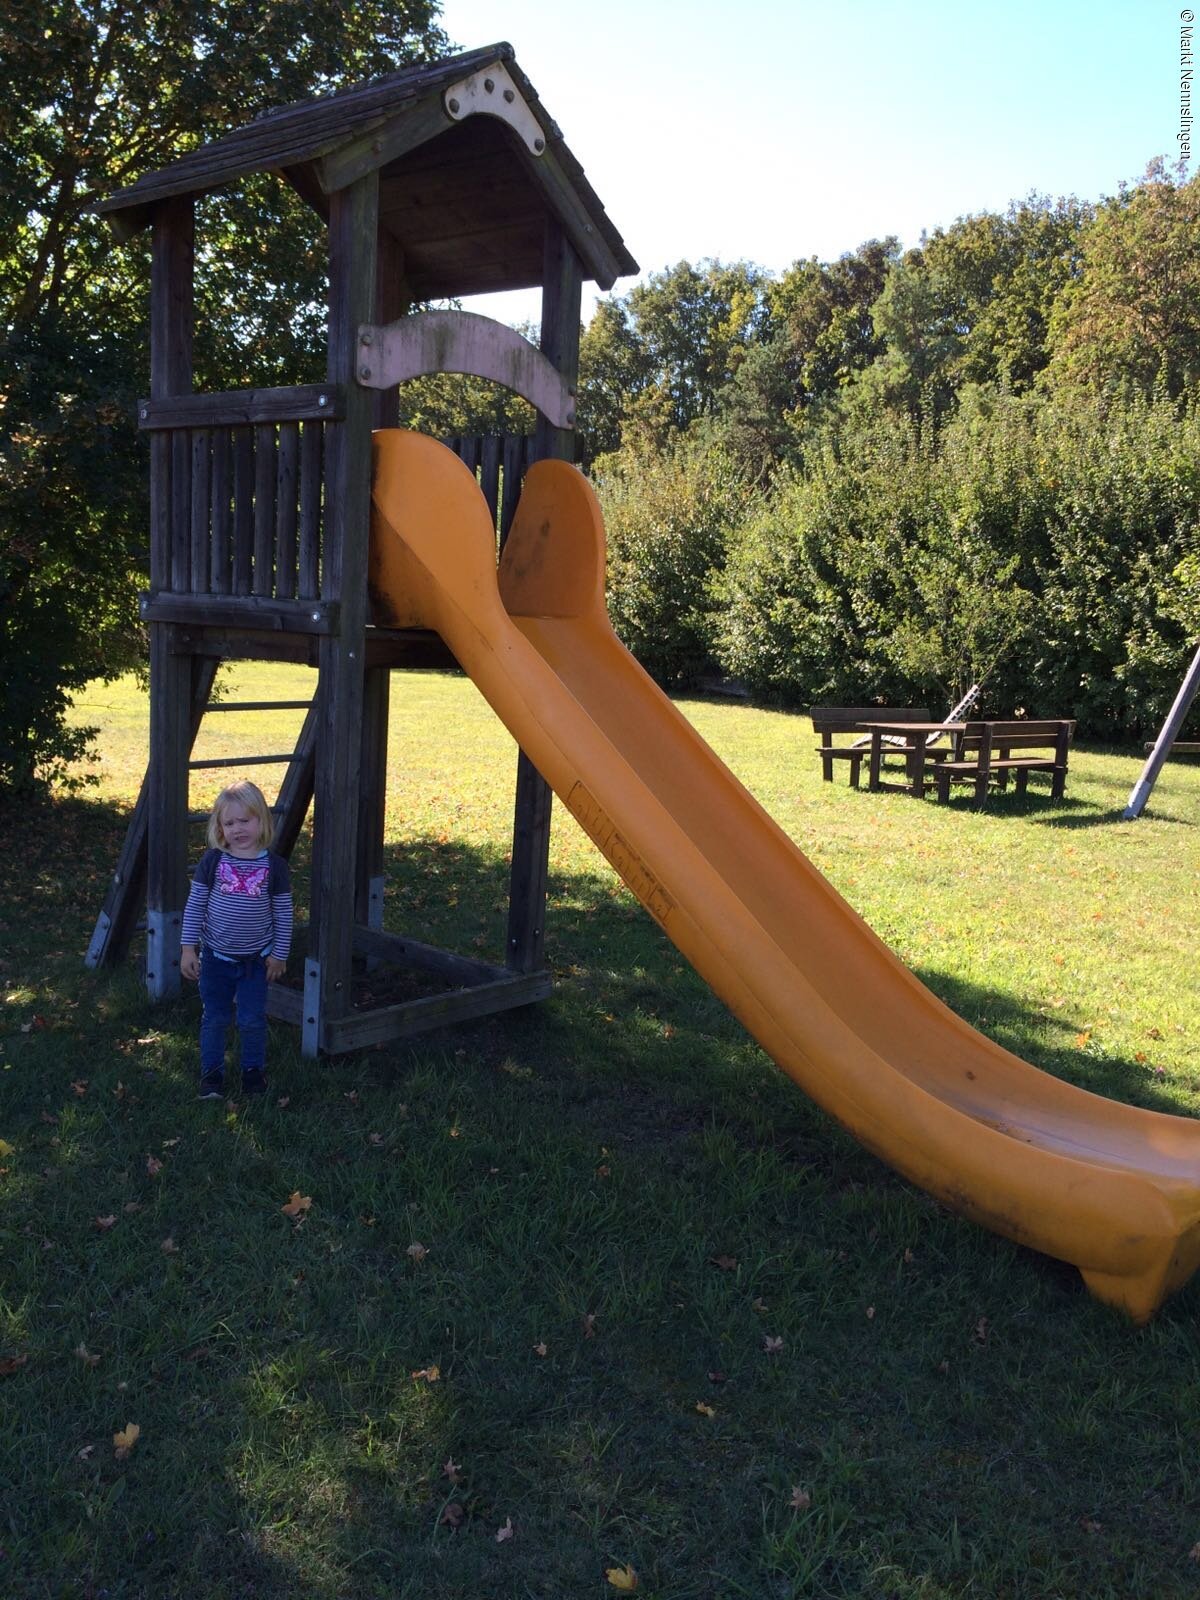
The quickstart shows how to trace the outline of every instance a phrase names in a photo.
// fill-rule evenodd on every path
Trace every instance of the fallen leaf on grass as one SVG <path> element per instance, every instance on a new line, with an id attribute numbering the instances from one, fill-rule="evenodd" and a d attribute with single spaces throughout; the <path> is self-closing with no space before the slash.
<path id="1" fill-rule="evenodd" d="M 70 1085 L 77 1097 L 82 1097 L 86 1095 L 88 1084 L 88 1080 L 73 1080 Z"/>
<path id="2" fill-rule="evenodd" d="M 40 1119 L 42 1123 L 57 1127 L 59 1121 L 59 1117 L 44 1110 L 40 1114 Z"/>
<path id="3" fill-rule="evenodd" d="M 1197 1542 L 1191 1549 L 1188 1554 L 1188 1559 L 1195 1563 L 1200 1563 L 1200 1542 Z"/>
<path id="4" fill-rule="evenodd" d="M 114 1452 L 116 1460 L 123 1460 L 128 1458 L 139 1438 L 141 1430 L 139 1425 L 135 1423 L 127 1423 L 125 1429 L 113 1435 Z"/>
<path id="5" fill-rule="evenodd" d="M 986 1316 L 979 1318 L 975 1328 L 974 1336 L 977 1341 L 982 1344 L 987 1342 L 990 1329 L 988 1318 Z"/>
<path id="6" fill-rule="evenodd" d="M 151 1154 L 147 1156 L 146 1163 L 146 1171 L 149 1177 L 156 1177 L 161 1171 L 164 1163 L 158 1158 Z"/>
<path id="7" fill-rule="evenodd" d="M 1080 1526 L 1087 1534 L 1099 1534 L 1102 1530 L 1102 1524 L 1096 1520 L 1083 1516 L 1080 1520 Z"/>
<path id="8" fill-rule="evenodd" d="M 451 1456 L 443 1465 L 442 1472 L 452 1483 L 456 1484 L 460 1482 L 461 1464 L 456 1463 Z"/>
<path id="9" fill-rule="evenodd" d="M 107 1231 L 114 1227 L 117 1220 L 115 1214 L 106 1216 L 98 1216 L 93 1219 L 93 1227 L 98 1231 Z"/>
<path id="10" fill-rule="evenodd" d="M 756 1313 L 761 1315 L 766 1313 L 769 1309 L 767 1303 L 759 1297 L 752 1301 L 751 1308 Z"/>
<path id="11" fill-rule="evenodd" d="M 277 1099 L 276 1103 L 278 1108 L 283 1109 L 287 1107 L 290 1103 L 290 1096 L 282 1096 Z"/>
<path id="12" fill-rule="evenodd" d="M 465 1509 L 460 1503 L 451 1501 L 444 1509 L 440 1518 L 440 1523 L 448 1526 L 452 1529 L 456 1529 L 461 1526 L 466 1517 Z"/>
<path id="13" fill-rule="evenodd" d="M 411 1375 L 412 1379 L 423 1379 L 431 1383 L 440 1381 L 440 1369 L 435 1363 L 427 1367 L 412 1371 Z"/>
<path id="14" fill-rule="evenodd" d="M 10 1376 L 26 1365 L 29 1359 L 28 1353 L 24 1355 L 5 1357 L 0 1358 L 0 1377 Z"/>
<path id="15" fill-rule="evenodd" d="M 1090 1030 L 1083 1030 L 1076 1035 L 1074 1041 L 1076 1047 L 1082 1049 L 1088 1044 L 1091 1036 Z"/>
<path id="16" fill-rule="evenodd" d="M 305 1196 L 299 1191 L 294 1191 L 287 1202 L 281 1206 L 281 1212 L 290 1217 L 299 1218 L 305 1216 L 311 1208 L 312 1200 L 310 1196 Z"/>
<path id="17" fill-rule="evenodd" d="M 369 1134 L 368 1138 L 371 1145 L 375 1147 L 381 1147 L 385 1141 L 384 1136 L 380 1133 L 374 1132 Z"/>
<path id="18" fill-rule="evenodd" d="M 811 1495 L 799 1486 L 794 1485 L 788 1505 L 793 1509 L 799 1511 L 807 1509 L 811 1504 Z"/>
<path id="19" fill-rule="evenodd" d="M 81 1448 L 77 1453 L 77 1458 L 84 1461 L 88 1460 L 95 1450 L 95 1444 L 90 1444 Z"/>
<path id="20" fill-rule="evenodd" d="M 540 1341 L 532 1347 L 535 1353 L 540 1357 L 545 1357 L 548 1353 L 548 1347 L 546 1343 Z"/>
<path id="21" fill-rule="evenodd" d="M 0 1159 L 8 1157 L 15 1153 L 15 1147 L 5 1140 L 0 1138 Z"/>
<path id="22" fill-rule="evenodd" d="M 738 1265 L 738 1259 L 727 1254 L 713 1256 L 709 1258 L 711 1263 L 723 1271 L 733 1271 L 737 1269 Z"/>
<path id="23" fill-rule="evenodd" d="M 173 1236 L 169 1236 L 162 1241 L 160 1248 L 161 1252 L 165 1254 L 173 1254 L 179 1252 L 179 1248 L 175 1242 Z"/>
<path id="24" fill-rule="evenodd" d="M 596 1318 L 595 1314 L 587 1313 L 581 1319 L 581 1329 L 584 1337 L 589 1339 L 595 1337 L 595 1326 Z"/>
<path id="25" fill-rule="evenodd" d="M 615 1589 L 622 1592 L 635 1592 L 639 1586 L 639 1581 L 636 1571 L 628 1564 L 622 1567 L 609 1568 L 605 1570 L 605 1577 L 608 1583 Z"/>
<path id="26" fill-rule="evenodd" d="M 100 1355 L 89 1352 L 85 1344 L 81 1342 L 75 1349 L 74 1353 L 87 1367 L 94 1367 L 98 1365 L 101 1359 Z"/>
<path id="27" fill-rule="evenodd" d="M 128 1215 L 136 1214 L 142 1208 L 140 1202 L 127 1202 L 123 1208 L 124 1213 Z"/>
<path id="28" fill-rule="evenodd" d="M 695 1409 L 697 1413 L 707 1417 L 712 1417 L 716 1415 L 715 1408 L 702 1401 L 695 1402 Z"/>
<path id="29" fill-rule="evenodd" d="M 514 1531 L 510 1516 L 504 1525 L 496 1532 L 495 1539 L 497 1543 L 504 1542 L 513 1538 Z"/>
<path id="30" fill-rule="evenodd" d="M 866 1309 L 866 1316 L 868 1320 L 873 1320 L 876 1314 L 876 1309 L 873 1304 Z"/>
<path id="31" fill-rule="evenodd" d="M 784 1345 L 784 1339 L 780 1336 L 768 1336 L 764 1336 L 763 1347 L 765 1353 L 774 1355 L 782 1352 Z"/>
<path id="32" fill-rule="evenodd" d="M 428 1252 L 427 1248 L 420 1241 L 416 1241 L 407 1248 L 405 1253 L 416 1263 L 420 1262 L 427 1256 Z"/>

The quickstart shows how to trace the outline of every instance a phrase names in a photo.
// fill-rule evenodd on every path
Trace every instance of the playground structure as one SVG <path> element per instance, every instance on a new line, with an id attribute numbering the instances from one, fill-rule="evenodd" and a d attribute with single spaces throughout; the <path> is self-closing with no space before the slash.
<path id="1" fill-rule="evenodd" d="M 151 584 L 141 606 L 150 641 L 150 754 L 145 782 L 86 957 L 93 967 L 125 959 L 145 904 L 147 990 L 157 1000 L 179 992 L 179 925 L 187 890 L 189 761 L 208 702 L 222 660 L 296 661 L 318 667 L 318 688 L 293 753 L 245 762 L 287 764 L 277 803 L 276 848 L 289 855 L 313 803 L 312 882 L 302 989 L 271 985 L 270 1014 L 299 1025 L 304 1054 L 341 1053 L 539 999 L 551 989 L 542 954 L 551 795 L 528 758 L 518 758 L 505 965 L 494 965 L 383 932 L 384 759 L 391 669 L 454 662 L 433 634 L 370 625 L 367 586 L 371 432 L 396 420 L 396 383 L 423 373 L 460 370 L 503 381 L 539 409 L 534 435 L 460 439 L 458 449 L 479 477 L 501 533 L 508 528 L 529 460 L 572 456 L 582 281 L 608 288 L 638 267 L 505 43 L 397 73 L 264 115 L 105 200 L 101 208 L 122 240 L 152 228 L 151 393 L 138 409 L 151 446 Z M 329 315 L 326 382 L 264 391 L 193 393 L 195 201 L 204 194 L 259 172 L 279 173 L 328 224 Z M 452 312 L 404 316 L 413 303 L 536 286 L 542 287 L 541 350 L 491 320 Z M 351 1004 L 354 961 L 365 956 L 427 974 L 444 992 L 368 1011 Z"/>
<path id="2" fill-rule="evenodd" d="M 1198 648 L 1154 744 L 1148 749 L 1147 758 L 1140 775 L 1132 790 L 1123 815 L 1124 820 L 1136 820 L 1142 813 L 1152 791 L 1162 766 L 1173 750 L 1190 753 L 1200 752 L 1200 744 L 1193 742 L 1179 742 L 1178 737 L 1194 699 L 1200 690 L 1200 648 Z"/>
<path id="3" fill-rule="evenodd" d="M 274 114 L 114 196 L 105 207 L 122 230 L 154 225 L 153 393 L 141 412 L 152 439 L 152 577 L 143 610 L 151 635 L 151 753 L 146 783 L 88 955 L 95 966 L 127 951 L 145 878 L 150 993 L 177 990 L 179 925 L 185 889 L 188 756 L 219 661 L 233 657 L 314 662 L 320 683 L 279 797 L 279 847 L 289 852 L 314 797 L 312 899 L 302 991 L 272 987 L 272 1013 L 299 1024 L 305 1053 L 338 1053 L 531 1002 L 550 993 L 542 953 L 551 788 L 664 930 L 783 1069 L 873 1151 L 952 1208 L 1009 1237 L 1078 1265 L 1092 1293 L 1143 1321 L 1200 1266 L 1200 1124 L 1109 1102 L 1039 1072 L 968 1027 L 897 960 L 746 792 L 614 638 L 604 606 L 604 532 L 593 492 L 570 463 L 581 282 L 585 271 L 604 287 L 636 267 L 511 57 L 501 45 Z M 394 667 L 458 662 L 519 742 L 506 966 L 496 967 L 383 931 L 382 847 L 388 676 Z M 281 170 L 330 220 L 329 382 L 270 393 L 190 394 L 192 196 L 262 167 Z M 524 392 L 543 413 L 532 446 L 509 439 L 445 446 L 386 426 L 395 382 L 421 372 L 467 368 Z M 406 301 L 528 284 L 543 284 L 541 353 L 484 319 L 400 314 Z M 355 955 L 416 968 L 457 986 L 449 994 L 356 1012 L 349 997 Z"/>

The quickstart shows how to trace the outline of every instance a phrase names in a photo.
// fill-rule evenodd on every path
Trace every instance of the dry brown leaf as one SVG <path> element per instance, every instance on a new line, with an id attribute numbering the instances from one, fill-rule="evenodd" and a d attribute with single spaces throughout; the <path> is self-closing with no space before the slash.
<path id="1" fill-rule="evenodd" d="M 451 1456 L 443 1465 L 442 1472 L 451 1482 L 456 1484 L 460 1482 L 461 1464 L 456 1463 Z"/>
<path id="2" fill-rule="evenodd" d="M 99 1364 L 102 1356 L 89 1352 L 85 1344 L 81 1342 L 75 1349 L 74 1354 L 86 1365 L 90 1367 L 94 1367 Z"/>
<path id="3" fill-rule="evenodd" d="M 435 1364 L 431 1364 L 430 1366 L 412 1371 L 411 1376 L 415 1379 L 423 1379 L 431 1383 L 439 1381 L 441 1375 L 439 1367 Z"/>
<path id="4" fill-rule="evenodd" d="M 545 1342 L 540 1341 L 533 1346 L 535 1353 L 540 1357 L 545 1357 L 548 1353 L 548 1347 Z"/>
<path id="5" fill-rule="evenodd" d="M 427 1248 L 419 1241 L 415 1241 L 406 1249 L 406 1253 L 415 1263 L 419 1263 L 427 1256 L 428 1252 Z"/>
<path id="6" fill-rule="evenodd" d="M 1188 1554 L 1188 1559 L 1193 1562 L 1200 1563 L 1200 1542 L 1197 1542 L 1191 1549 Z"/>
<path id="7" fill-rule="evenodd" d="M 78 1079 L 80 1080 L 73 1080 L 70 1085 L 77 1097 L 82 1097 L 87 1094 L 88 1080 Z"/>
<path id="8" fill-rule="evenodd" d="M 724 1271 L 735 1271 L 738 1266 L 738 1259 L 728 1254 L 710 1256 L 710 1263 Z"/>
<path id="9" fill-rule="evenodd" d="M 587 1313 L 581 1319 L 581 1327 L 584 1338 L 591 1338 L 595 1337 L 595 1326 L 596 1318 L 595 1314 Z"/>
<path id="10" fill-rule="evenodd" d="M 784 1349 L 784 1339 L 780 1336 L 771 1336 L 769 1335 L 764 1337 L 763 1345 L 764 1351 L 768 1354 L 778 1354 Z"/>
<path id="11" fill-rule="evenodd" d="M 866 1316 L 868 1320 L 874 1320 L 876 1313 L 876 1309 L 873 1304 L 866 1309 Z"/>
<path id="12" fill-rule="evenodd" d="M 439 1522 L 453 1529 L 458 1529 L 464 1521 L 466 1514 L 465 1509 L 460 1503 L 451 1501 L 444 1509 Z"/>
<path id="13" fill-rule="evenodd" d="M 627 1564 L 622 1567 L 609 1568 L 605 1570 L 605 1577 L 610 1586 L 621 1592 L 635 1592 L 639 1586 L 639 1580 L 636 1572 L 631 1565 Z"/>
<path id="14" fill-rule="evenodd" d="M 514 1531 L 510 1516 L 506 1521 L 506 1523 L 496 1532 L 495 1539 L 497 1543 L 504 1542 L 513 1538 Z"/>
<path id="15" fill-rule="evenodd" d="M 290 1217 L 299 1218 L 305 1216 L 312 1206 L 312 1197 L 303 1195 L 300 1191 L 294 1191 L 287 1202 L 280 1207 L 282 1213 Z"/>
<path id="16" fill-rule="evenodd" d="M 702 1401 L 696 1401 L 695 1406 L 696 1412 L 706 1417 L 712 1417 L 716 1415 L 715 1408 Z"/>
<path id="17" fill-rule="evenodd" d="M 135 1423 L 127 1423 L 125 1429 L 113 1435 L 114 1453 L 116 1460 L 122 1460 L 127 1459 L 139 1439 L 141 1430 L 139 1425 Z"/>
<path id="18" fill-rule="evenodd" d="M 165 1254 L 171 1254 L 178 1253 L 179 1248 L 175 1242 L 173 1236 L 169 1236 L 162 1241 L 160 1248 L 161 1252 Z"/>
<path id="19" fill-rule="evenodd" d="M 89 1459 L 95 1450 L 95 1444 L 88 1444 L 80 1449 L 77 1453 L 77 1458 L 85 1461 Z"/>
<path id="20" fill-rule="evenodd" d="M 975 1339 L 980 1343 L 986 1343 L 990 1332 L 990 1326 L 988 1317 L 984 1316 L 979 1318 L 975 1328 L 974 1335 Z"/>
<path id="21" fill-rule="evenodd" d="M 795 1510 L 806 1510 L 811 1504 L 811 1495 L 799 1486 L 794 1485 L 788 1505 Z"/>
<path id="22" fill-rule="evenodd" d="M 105 1216 L 98 1216 L 93 1219 L 93 1227 L 98 1231 L 107 1231 L 115 1226 L 116 1220 L 115 1214 Z"/>
<path id="23" fill-rule="evenodd" d="M 156 1177 L 161 1171 L 163 1167 L 163 1162 L 158 1158 L 151 1154 L 146 1158 L 146 1171 L 149 1177 Z"/>
<path id="24" fill-rule="evenodd" d="M 29 1359 L 29 1355 L 25 1355 L 5 1357 L 0 1358 L 0 1377 L 10 1376 L 25 1366 Z"/>

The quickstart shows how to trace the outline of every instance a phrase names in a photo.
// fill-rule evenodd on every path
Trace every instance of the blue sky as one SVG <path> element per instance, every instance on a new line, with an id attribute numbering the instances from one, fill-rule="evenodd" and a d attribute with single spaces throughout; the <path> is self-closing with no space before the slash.
<path id="1" fill-rule="evenodd" d="M 803 256 L 832 259 L 870 238 L 896 233 L 905 245 L 964 214 L 1003 208 L 1032 191 L 1095 200 L 1140 177 L 1152 156 L 1178 154 L 1181 5 L 1148 0 L 1003 0 L 986 7 L 948 0 L 884 0 L 870 7 L 829 0 L 659 0 L 443 0 L 443 26 L 464 49 L 506 38 L 646 274 L 685 258 L 749 259 L 777 273 Z M 537 295 L 478 301 L 474 307 L 509 320 L 536 316 Z"/>

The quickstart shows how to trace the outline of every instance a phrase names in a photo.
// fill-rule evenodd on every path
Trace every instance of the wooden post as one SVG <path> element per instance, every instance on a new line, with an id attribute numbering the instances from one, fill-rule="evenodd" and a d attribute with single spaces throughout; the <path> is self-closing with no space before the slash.
<path id="1" fill-rule="evenodd" d="M 1159 773 L 1184 722 L 1192 702 L 1200 688 L 1200 649 L 1198 649 L 1152 750 L 1145 763 L 1141 774 L 1131 793 L 1123 816 L 1123 820 L 1135 820 L 1141 815 Z"/>
<path id="2" fill-rule="evenodd" d="M 191 743 L 192 661 L 169 648 L 170 626 L 153 622 L 150 626 L 150 743 L 148 780 L 147 935 L 146 984 L 152 1000 L 168 998 L 180 991 L 180 929 L 187 888 L 188 763 Z M 194 210 L 190 197 L 168 199 L 157 208 L 153 225 L 151 295 L 151 399 L 190 392 L 192 385 Z M 190 581 L 190 452 L 185 430 L 154 435 L 151 447 L 151 588 L 157 591 L 186 587 Z"/>
<path id="3" fill-rule="evenodd" d="M 372 667 L 365 679 L 358 805 L 358 842 L 354 916 L 356 924 L 378 930 L 383 926 L 384 861 L 384 834 L 386 803 L 386 760 L 391 676 L 388 668 Z M 378 230 L 374 320 L 380 324 L 388 324 L 405 313 L 408 303 L 403 250 L 392 234 L 381 226 Z M 373 392 L 373 423 L 376 428 L 396 427 L 398 419 L 398 393 L 395 389 Z"/>
<path id="4" fill-rule="evenodd" d="M 550 788 L 522 750 L 518 760 L 506 953 L 507 967 L 526 974 L 539 970 L 543 963 L 545 910 L 552 803 Z M 578 380 L 583 265 L 560 224 L 552 219 L 546 223 L 540 348 L 574 391 Z M 574 428 L 556 428 L 539 415 L 533 458 L 574 460 L 575 438 Z"/>
<path id="5" fill-rule="evenodd" d="M 319 730 L 315 794 L 310 941 L 306 964 L 301 1050 L 310 1057 L 319 1051 L 326 1022 L 343 1016 L 349 1007 L 357 853 L 359 770 L 362 736 L 372 426 L 376 400 L 355 381 L 358 325 L 374 315 L 378 224 L 378 172 L 372 172 L 329 197 L 330 302 L 327 377 L 346 386 L 345 419 L 327 425 L 326 510 L 321 590 L 323 600 L 339 604 L 338 632 L 320 638 Z"/>

